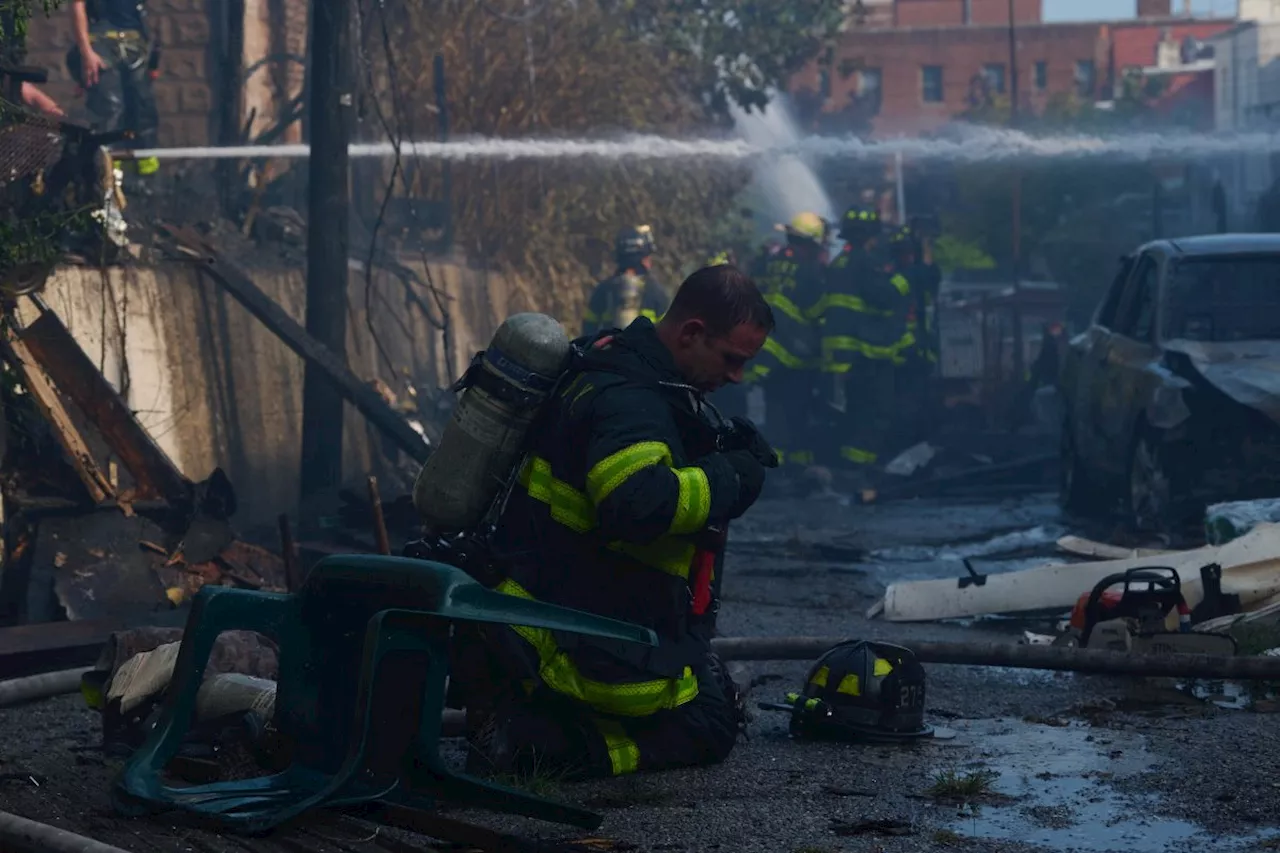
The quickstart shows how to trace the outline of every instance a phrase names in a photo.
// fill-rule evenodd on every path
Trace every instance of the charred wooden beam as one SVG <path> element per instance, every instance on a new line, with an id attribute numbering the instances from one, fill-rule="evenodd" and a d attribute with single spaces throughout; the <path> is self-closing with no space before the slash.
<path id="1" fill-rule="evenodd" d="M 191 485 L 143 427 L 116 390 L 95 366 L 54 311 L 40 304 L 42 314 L 21 333 L 21 340 L 55 384 L 85 415 L 134 477 L 140 497 L 179 500 L 188 494 Z"/>
<path id="2" fill-rule="evenodd" d="M 18 373 L 21 382 L 31 395 L 39 411 L 49 425 L 92 500 L 97 504 L 115 496 L 115 491 L 93 457 L 83 437 L 73 423 L 49 378 L 45 375 L 33 354 L 12 326 L 5 324 L 0 335 L 0 352 Z"/>

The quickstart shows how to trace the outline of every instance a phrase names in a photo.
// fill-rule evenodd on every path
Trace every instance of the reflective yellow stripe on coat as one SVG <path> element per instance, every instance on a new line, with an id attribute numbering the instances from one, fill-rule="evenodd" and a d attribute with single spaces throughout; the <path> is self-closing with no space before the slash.
<path id="1" fill-rule="evenodd" d="M 597 464 L 588 476 L 589 495 L 582 493 L 566 482 L 555 477 L 548 461 L 540 457 L 531 457 L 522 470 L 518 480 L 531 498 L 547 505 L 553 520 L 579 534 L 586 534 L 598 527 L 596 506 L 632 475 L 653 464 L 670 464 L 670 451 L 664 443 L 646 442 L 634 445 L 614 454 Z M 710 484 L 702 468 L 672 469 L 679 483 L 678 509 L 673 517 L 668 535 L 648 543 L 610 542 L 606 547 L 665 573 L 687 580 L 695 552 L 695 546 L 681 535 L 700 531 L 705 525 L 710 509 Z"/>

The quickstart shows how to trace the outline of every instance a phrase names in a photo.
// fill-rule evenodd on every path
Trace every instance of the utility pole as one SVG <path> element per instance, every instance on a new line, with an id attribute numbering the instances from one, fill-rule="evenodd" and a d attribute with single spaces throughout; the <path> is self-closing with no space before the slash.
<path id="1" fill-rule="evenodd" d="M 1022 177 L 1020 171 L 1015 167 L 1012 172 L 1013 183 L 1011 196 L 1013 299 L 1012 311 L 1014 328 L 1014 345 L 1013 362 L 1016 381 L 1021 382 L 1025 374 L 1025 368 L 1020 279 L 1021 275 L 1021 211 Z M 1017 128 L 1020 119 L 1015 8 L 1015 0 L 1008 0 L 1009 85 L 1010 97 L 1010 127 Z"/>
<path id="2" fill-rule="evenodd" d="M 311 4 L 309 121 L 310 141 L 305 329 L 346 364 L 346 325 L 348 276 L 349 182 L 349 146 L 354 108 L 352 21 L 352 0 L 314 0 Z M 323 373 L 308 362 L 304 375 L 300 481 L 302 498 L 340 485 L 342 473 L 344 400 Z"/>

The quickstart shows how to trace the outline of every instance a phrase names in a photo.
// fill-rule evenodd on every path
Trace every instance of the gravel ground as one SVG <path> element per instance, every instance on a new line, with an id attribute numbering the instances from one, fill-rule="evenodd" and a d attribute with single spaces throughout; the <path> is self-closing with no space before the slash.
<path id="1" fill-rule="evenodd" d="M 1268 714 L 1224 710 L 1186 696 L 1165 683 L 974 667 L 929 666 L 929 717 L 954 736 L 899 748 L 794 743 L 786 736 L 786 716 L 756 710 L 747 739 L 722 766 L 591 784 L 554 786 L 558 795 L 606 814 L 599 835 L 623 851 L 828 851 L 1114 851 L 1269 850 L 1280 832 L 1280 785 L 1272 771 L 1280 754 L 1280 736 Z M 971 625 L 870 623 L 862 616 L 890 579 L 962 572 L 947 553 L 1003 535 L 1009 554 L 984 554 L 988 570 L 999 570 L 1005 557 L 1033 558 L 1061 525 L 1050 497 L 1037 497 L 995 504 L 916 501 L 869 507 L 844 507 L 833 501 L 765 501 L 735 529 L 722 612 L 723 635 L 838 635 L 896 640 L 1013 640 L 1022 629 L 1047 630 L 1049 625 L 985 619 Z M 265 842 L 244 843 L 161 821 L 116 819 L 105 792 L 115 767 L 97 752 L 98 722 L 73 696 L 0 712 L 0 809 L 69 828 L 132 851 L 334 850 L 435 849 L 423 837 L 351 826 L 287 830 Z M 752 701 L 774 701 L 803 678 L 802 663 L 755 663 L 741 667 L 741 676 L 753 682 Z M 927 793 L 939 778 L 989 774 L 990 788 L 972 802 L 938 801 Z M 465 819 L 547 840 L 576 837 L 541 823 L 464 813 Z"/>

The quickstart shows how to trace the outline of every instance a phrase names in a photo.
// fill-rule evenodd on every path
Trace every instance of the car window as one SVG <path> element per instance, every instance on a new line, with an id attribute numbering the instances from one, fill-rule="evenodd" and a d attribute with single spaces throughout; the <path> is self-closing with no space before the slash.
<path id="1" fill-rule="evenodd" d="M 1098 312 L 1095 322 L 1098 325 L 1108 329 L 1113 328 L 1120 303 L 1121 297 L 1125 290 L 1125 284 L 1133 267 L 1134 257 L 1127 256 L 1122 259 L 1117 273 L 1110 286 Z"/>
<path id="2" fill-rule="evenodd" d="M 1280 256 L 1209 257 L 1182 258 L 1174 263 L 1169 275 L 1164 334 L 1168 338 L 1212 342 L 1280 339 Z"/>
<path id="3" fill-rule="evenodd" d="M 1117 333 L 1138 341 L 1149 342 L 1154 339 L 1154 333 L 1158 279 L 1158 265 L 1154 257 L 1147 255 L 1142 257 L 1130 282 L 1120 315 L 1114 328 Z"/>

